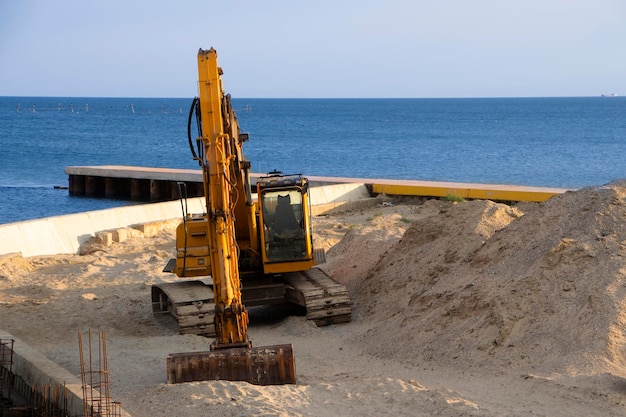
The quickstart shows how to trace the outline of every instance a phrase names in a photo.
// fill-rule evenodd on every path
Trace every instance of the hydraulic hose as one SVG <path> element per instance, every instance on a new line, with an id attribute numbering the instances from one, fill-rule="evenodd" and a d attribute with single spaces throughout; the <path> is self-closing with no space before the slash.
<path id="1" fill-rule="evenodd" d="M 200 112 L 199 110 L 200 102 L 198 97 L 195 97 L 192 102 L 189 113 L 188 118 L 188 124 L 187 128 L 188 138 L 188 143 L 194 160 L 200 161 L 200 165 L 202 165 L 201 157 L 198 157 L 198 153 L 202 154 L 199 147 L 197 154 L 193 144 L 191 128 L 192 123 L 192 119 L 195 111 L 196 120 L 198 135 L 200 137 L 202 136 Z"/>

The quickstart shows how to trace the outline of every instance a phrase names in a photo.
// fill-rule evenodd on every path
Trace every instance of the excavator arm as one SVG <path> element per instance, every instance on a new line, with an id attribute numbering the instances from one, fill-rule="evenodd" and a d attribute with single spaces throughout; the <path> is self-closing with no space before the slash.
<path id="1" fill-rule="evenodd" d="M 201 163 L 207 211 L 207 234 L 210 248 L 211 272 L 214 287 L 216 340 L 212 347 L 214 349 L 233 347 L 249 346 L 247 335 L 248 314 L 242 303 L 238 264 L 238 253 L 235 232 L 234 208 L 237 197 L 237 174 L 242 171 L 238 154 L 237 132 L 226 133 L 224 123 L 228 114 L 224 112 L 228 99 L 223 94 L 220 77 L 221 70 L 217 64 L 217 56 L 215 50 L 206 51 L 200 50 L 198 56 L 199 79 L 198 84 L 202 135 L 199 139 L 203 148 L 203 157 Z"/>

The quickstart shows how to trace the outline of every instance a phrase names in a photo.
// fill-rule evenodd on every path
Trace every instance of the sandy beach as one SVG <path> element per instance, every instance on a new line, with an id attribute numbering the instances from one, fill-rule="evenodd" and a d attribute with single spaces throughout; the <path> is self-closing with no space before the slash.
<path id="1" fill-rule="evenodd" d="M 249 334 L 255 346 L 290 343 L 294 346 L 298 384 L 260 387 L 243 382 L 214 381 L 167 385 L 164 361 L 168 353 L 207 350 L 211 340 L 199 336 L 179 335 L 175 325 L 156 322 L 151 313 L 150 285 L 177 279 L 161 270 L 174 251 L 173 228 L 168 228 L 154 237 L 135 236 L 107 247 L 96 242 L 84 247 L 83 254 L 24 258 L 17 254 L 0 257 L 0 328 L 18 337 L 76 375 L 80 374 L 77 331 L 106 330 L 112 398 L 133 416 L 411 416 L 622 416 L 626 411 L 626 181 L 562 194 L 542 203 L 501 204 L 489 201 L 451 201 L 383 198 L 377 207 L 314 218 L 315 242 L 327 250 L 327 263 L 321 267 L 348 288 L 354 305 L 352 322 L 319 328 L 288 308 L 251 308 Z"/>

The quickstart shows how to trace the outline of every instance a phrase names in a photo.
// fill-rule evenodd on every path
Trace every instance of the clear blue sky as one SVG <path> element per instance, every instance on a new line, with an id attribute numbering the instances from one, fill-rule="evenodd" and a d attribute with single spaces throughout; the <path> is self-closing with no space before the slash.
<path id="1" fill-rule="evenodd" d="M 315 0 L 200 0 L 0 0 L 0 96 L 193 97 L 196 93 L 196 50 L 215 47 L 224 72 L 224 88 L 235 97 L 478 97 L 589 96 L 612 93 L 626 95 L 626 0 Z"/>

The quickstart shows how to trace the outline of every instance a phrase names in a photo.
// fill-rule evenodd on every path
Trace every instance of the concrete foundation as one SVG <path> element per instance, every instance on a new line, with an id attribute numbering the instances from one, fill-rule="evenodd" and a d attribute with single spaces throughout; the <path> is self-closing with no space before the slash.
<path id="1" fill-rule="evenodd" d="M 83 397 L 82 381 L 65 369 L 56 364 L 34 349 L 5 331 L 0 330 L 0 340 L 13 340 L 12 372 L 15 376 L 14 390 L 20 396 L 28 400 L 46 387 L 60 387 L 62 391 L 61 395 L 63 402 L 63 406 L 70 416 L 84 416 L 85 404 Z M 122 410 L 121 416 L 130 417 L 130 415 Z"/>

